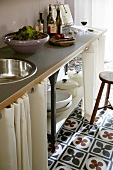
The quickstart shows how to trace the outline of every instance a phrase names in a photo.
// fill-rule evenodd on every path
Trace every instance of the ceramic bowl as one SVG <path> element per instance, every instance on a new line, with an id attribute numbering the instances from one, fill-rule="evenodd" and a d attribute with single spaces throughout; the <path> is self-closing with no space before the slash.
<path id="1" fill-rule="evenodd" d="M 59 109 L 65 107 L 72 99 L 72 95 L 70 93 L 66 92 L 62 91 L 64 90 L 58 90 L 57 88 L 56 93 L 56 109 Z M 51 91 L 47 91 L 47 110 L 50 111 L 51 109 Z"/>
<path id="2" fill-rule="evenodd" d="M 56 109 L 56 117 L 61 115 L 62 113 L 63 112 L 70 108 L 72 104 L 72 101 L 70 101 L 65 107 L 58 109 Z M 51 111 L 47 111 L 47 117 L 51 117 Z"/>
<path id="3" fill-rule="evenodd" d="M 13 33 L 7 34 L 3 37 L 3 41 L 11 48 L 16 52 L 21 53 L 29 54 L 30 53 L 36 53 L 40 48 L 41 47 L 49 40 L 49 35 L 45 33 L 42 33 L 42 36 L 43 38 L 36 40 L 24 40 L 26 41 L 22 40 L 23 41 L 18 40 L 14 40 L 13 41 L 12 36 L 15 32 Z"/>

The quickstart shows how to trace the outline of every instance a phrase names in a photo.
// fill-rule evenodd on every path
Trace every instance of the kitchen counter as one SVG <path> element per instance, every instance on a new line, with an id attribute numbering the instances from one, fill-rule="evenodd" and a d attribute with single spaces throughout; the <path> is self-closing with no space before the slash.
<path id="1" fill-rule="evenodd" d="M 106 30 L 96 30 L 93 32 L 89 32 L 85 33 L 81 30 L 79 30 L 77 34 L 73 34 L 73 35 L 76 39 L 76 43 L 73 45 L 68 47 L 64 47 L 56 46 L 49 44 L 49 42 L 48 42 L 35 54 L 25 54 L 27 55 L 22 54 L 18 54 L 16 53 L 8 47 L 1 48 L 0 51 L 0 58 L 16 58 L 25 59 L 33 62 L 37 67 L 37 72 L 33 76 L 19 82 L 6 84 L 4 85 L 0 85 L 0 110 L 1 110 L 13 102 L 18 98 L 22 96 L 25 92 L 27 92 L 34 86 L 40 82 L 47 77 L 51 76 L 54 73 L 76 56 L 81 53 L 89 46 L 94 42 L 104 35 L 104 32 L 105 34 Z"/>

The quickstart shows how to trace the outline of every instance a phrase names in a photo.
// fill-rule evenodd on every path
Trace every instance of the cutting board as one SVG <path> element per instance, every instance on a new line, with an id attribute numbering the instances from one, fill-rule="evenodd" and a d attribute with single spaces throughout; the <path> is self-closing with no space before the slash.
<path id="1" fill-rule="evenodd" d="M 49 42 L 54 45 L 66 47 L 73 45 L 76 41 L 76 39 L 75 38 L 71 40 L 67 40 L 61 39 L 57 40 L 55 37 L 51 37 L 53 38 L 50 38 Z"/>

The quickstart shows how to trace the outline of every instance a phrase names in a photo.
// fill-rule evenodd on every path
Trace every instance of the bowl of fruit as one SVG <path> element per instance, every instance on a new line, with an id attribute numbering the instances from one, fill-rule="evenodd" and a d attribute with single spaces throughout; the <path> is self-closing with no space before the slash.
<path id="1" fill-rule="evenodd" d="M 5 43 L 12 49 L 16 52 L 21 53 L 29 54 L 30 53 L 36 53 L 40 48 L 41 47 L 49 40 L 49 35 L 45 33 L 41 33 L 36 31 L 35 29 L 30 26 L 23 26 L 25 27 L 21 28 L 16 32 L 11 33 L 7 34 L 4 37 L 3 35 L 3 39 L 4 43 Z"/>

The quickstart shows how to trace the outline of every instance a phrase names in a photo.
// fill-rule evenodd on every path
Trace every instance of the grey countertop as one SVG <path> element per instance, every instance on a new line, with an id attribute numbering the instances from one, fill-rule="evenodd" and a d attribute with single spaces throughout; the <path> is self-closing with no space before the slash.
<path id="1" fill-rule="evenodd" d="M 76 39 L 76 41 L 74 45 L 67 47 L 63 47 L 52 45 L 48 42 L 36 53 L 34 54 L 25 54 L 27 55 L 16 53 L 8 47 L 1 48 L 0 51 L 0 58 L 19 58 L 28 60 L 33 62 L 37 67 L 37 71 L 33 76 L 19 82 L 6 84 L 4 85 L 0 85 L 0 110 L 7 106 L 8 105 L 13 102 L 18 98 L 22 96 L 25 92 L 29 91 L 32 87 L 40 82 L 45 78 L 48 77 L 58 70 L 72 59 L 79 54 L 88 46 L 98 38 L 103 35 L 106 31 L 107 30 L 95 30 L 94 32 L 90 32 L 84 33 L 83 31 L 79 30 L 77 34 L 73 34 L 73 38 L 74 36 Z"/>

